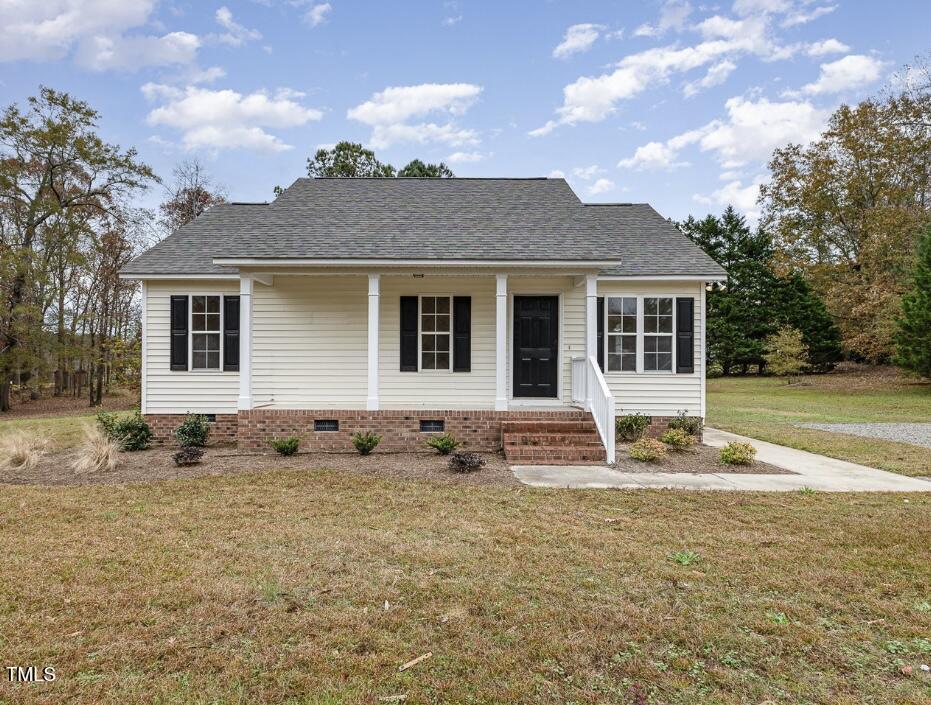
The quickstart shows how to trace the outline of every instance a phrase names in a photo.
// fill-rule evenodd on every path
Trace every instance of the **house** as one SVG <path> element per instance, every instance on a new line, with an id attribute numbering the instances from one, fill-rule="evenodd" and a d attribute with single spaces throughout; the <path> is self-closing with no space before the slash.
<path id="1" fill-rule="evenodd" d="M 248 448 L 263 448 L 272 436 L 301 435 L 303 449 L 349 450 L 351 433 L 370 429 L 384 436 L 380 449 L 423 449 L 424 434 L 448 431 L 475 450 L 504 449 L 510 461 L 588 462 L 614 458 L 614 413 L 644 412 L 659 427 L 680 412 L 705 416 L 705 285 L 724 276 L 723 270 L 647 204 L 583 204 L 563 179 L 300 178 L 272 203 L 229 203 L 212 208 L 128 264 L 121 277 L 142 280 L 142 412 L 163 440 L 189 411 L 207 414 L 216 435 Z"/>

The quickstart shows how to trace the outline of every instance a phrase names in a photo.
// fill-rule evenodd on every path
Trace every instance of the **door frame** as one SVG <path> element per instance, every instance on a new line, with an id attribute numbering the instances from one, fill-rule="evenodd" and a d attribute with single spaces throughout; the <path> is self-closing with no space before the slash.
<path id="1" fill-rule="evenodd" d="M 529 290 L 531 291 L 508 291 L 508 302 L 507 338 L 508 352 L 507 356 L 508 364 L 507 389 L 509 402 L 528 405 L 562 405 L 563 391 L 562 349 L 564 337 L 564 321 L 563 296 L 562 292 Z M 530 397 L 514 396 L 514 378 L 516 371 L 514 361 L 515 354 L 514 335 L 514 297 L 545 297 L 557 299 L 557 330 L 556 353 L 556 395 L 546 397 Z"/>

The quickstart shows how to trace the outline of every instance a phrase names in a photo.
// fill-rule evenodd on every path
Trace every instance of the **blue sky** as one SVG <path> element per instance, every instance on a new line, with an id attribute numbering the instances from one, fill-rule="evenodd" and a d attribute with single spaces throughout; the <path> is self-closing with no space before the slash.
<path id="1" fill-rule="evenodd" d="M 166 178 L 177 161 L 198 155 L 234 200 L 270 200 L 275 184 L 286 185 L 305 173 L 305 159 L 319 146 L 350 138 L 375 148 L 379 158 L 399 166 L 414 158 L 448 162 L 459 176 L 565 176 L 585 201 L 648 201 L 670 218 L 719 211 L 728 201 L 754 217 L 756 192 L 773 146 L 816 137 L 833 107 L 875 94 L 901 65 L 928 50 L 931 3 L 836 0 L 741 0 L 711 4 L 681 0 L 633 2 L 449 0 L 445 2 L 321 0 L 164 1 L 146 0 L 0 0 L 0 104 L 24 100 L 43 83 L 85 99 L 101 112 L 101 133 L 110 141 L 137 147 L 143 159 Z M 161 195 L 156 187 L 144 200 L 156 204 Z"/>

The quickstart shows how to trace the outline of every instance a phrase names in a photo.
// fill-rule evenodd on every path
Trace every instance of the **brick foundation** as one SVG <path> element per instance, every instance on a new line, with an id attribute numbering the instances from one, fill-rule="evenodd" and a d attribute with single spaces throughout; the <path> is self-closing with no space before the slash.
<path id="1" fill-rule="evenodd" d="M 146 414 L 145 419 L 154 433 L 154 441 L 159 444 L 173 442 L 173 431 L 185 420 L 185 414 Z M 238 414 L 216 414 L 216 421 L 210 423 L 210 430 L 209 443 L 235 443 L 237 439 Z"/>
<path id="2" fill-rule="evenodd" d="M 658 439 L 668 428 L 668 423 L 676 418 L 675 416 L 652 416 L 650 425 L 645 430 L 643 435 L 646 437 L 654 438 Z M 697 440 L 701 441 L 701 434 Z"/>
<path id="3" fill-rule="evenodd" d="M 372 431 L 383 437 L 376 451 L 425 451 L 424 441 L 433 434 L 420 432 L 420 420 L 444 420 L 446 432 L 453 434 L 463 445 L 462 450 L 493 452 L 502 448 L 502 436 L 501 425 L 503 421 L 556 421 L 584 419 L 586 415 L 582 411 L 574 409 L 562 409 L 550 411 L 428 410 L 381 410 L 377 411 L 351 410 L 278 410 L 258 409 L 239 412 L 237 441 L 240 449 L 258 450 L 267 448 L 268 440 L 274 437 L 300 436 L 302 450 L 352 451 L 351 435 L 359 431 Z M 314 419 L 338 419 L 339 432 L 314 432 Z"/>

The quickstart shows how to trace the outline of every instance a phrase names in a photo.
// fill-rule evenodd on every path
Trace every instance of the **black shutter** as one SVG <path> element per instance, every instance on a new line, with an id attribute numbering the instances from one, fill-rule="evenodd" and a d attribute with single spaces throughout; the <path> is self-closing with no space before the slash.
<path id="1" fill-rule="evenodd" d="M 471 297 L 465 296 L 458 296 L 453 298 L 453 372 L 469 372 L 471 367 Z"/>
<path id="2" fill-rule="evenodd" d="M 418 371 L 418 296 L 401 296 L 400 301 L 400 371 Z"/>
<path id="3" fill-rule="evenodd" d="M 600 370 L 604 373 L 605 369 L 605 297 L 597 297 L 597 333 L 596 337 L 597 347 L 597 362 Z"/>
<path id="4" fill-rule="evenodd" d="M 223 371 L 239 371 L 239 363 L 240 341 L 239 333 L 240 329 L 240 296 L 224 296 L 223 301 L 224 308 L 223 313 L 224 317 L 223 344 L 224 354 Z"/>
<path id="5" fill-rule="evenodd" d="M 188 295 L 171 295 L 170 300 L 170 370 L 186 371 L 188 367 Z"/>
<path id="6" fill-rule="evenodd" d="M 676 298 L 676 317 L 677 321 L 676 340 L 676 373 L 694 373 L 694 298 Z"/>

